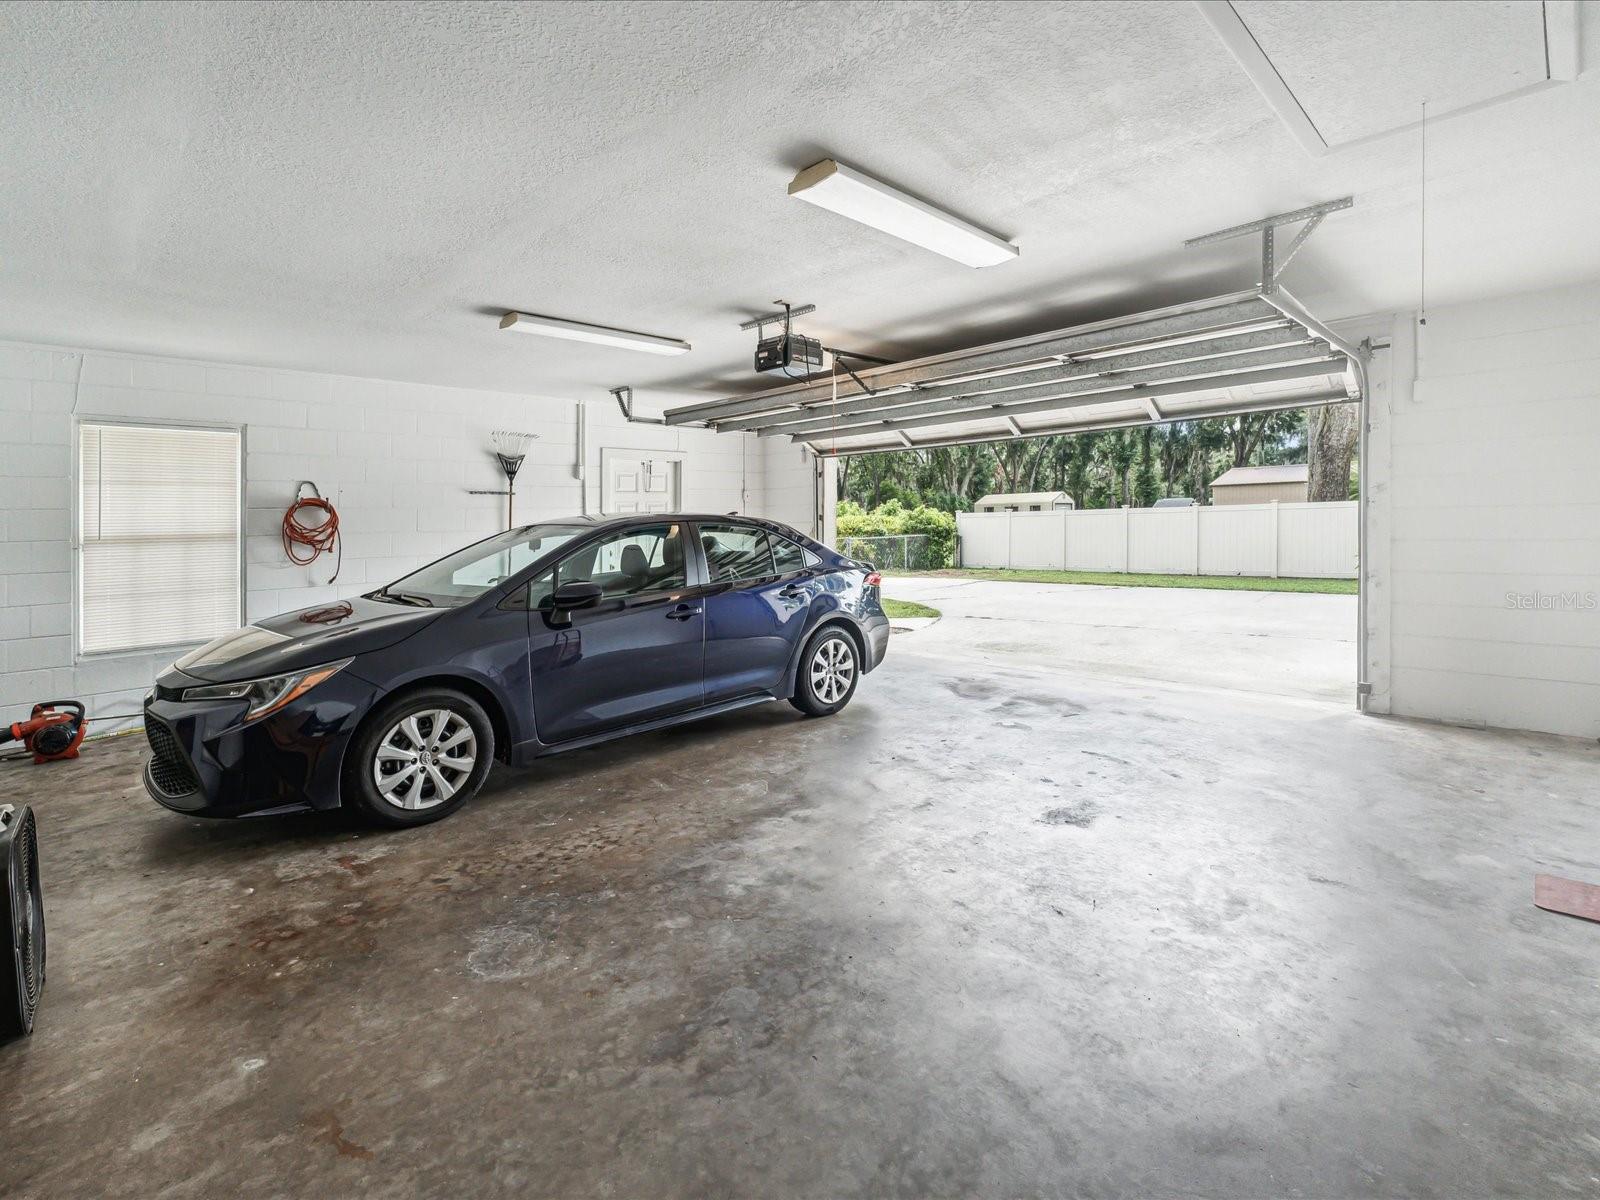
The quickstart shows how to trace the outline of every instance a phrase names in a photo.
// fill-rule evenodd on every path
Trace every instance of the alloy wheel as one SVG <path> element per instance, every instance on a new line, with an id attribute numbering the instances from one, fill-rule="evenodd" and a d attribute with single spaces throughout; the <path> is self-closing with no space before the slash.
<path id="1" fill-rule="evenodd" d="M 821 703 L 828 705 L 839 703 L 847 695 L 855 674 L 855 663 L 852 649 L 845 639 L 834 637 L 823 641 L 813 656 L 810 666 L 810 680 L 812 692 Z"/>
<path id="2" fill-rule="evenodd" d="M 373 778 L 379 796 L 401 810 L 418 811 L 432 808 L 449 800 L 468 782 L 476 764 L 478 751 L 476 734 L 463 716 L 446 708 L 415 712 L 398 720 L 379 741 L 372 766 Z"/>

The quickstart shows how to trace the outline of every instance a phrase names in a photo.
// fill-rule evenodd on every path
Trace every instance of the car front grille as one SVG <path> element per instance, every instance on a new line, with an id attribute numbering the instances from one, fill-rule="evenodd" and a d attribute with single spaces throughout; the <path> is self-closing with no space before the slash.
<path id="1" fill-rule="evenodd" d="M 169 798 L 181 798 L 198 790 L 199 782 L 192 767 L 173 734 L 161 721 L 145 713 L 145 731 L 151 751 L 149 770 L 151 781 Z"/>

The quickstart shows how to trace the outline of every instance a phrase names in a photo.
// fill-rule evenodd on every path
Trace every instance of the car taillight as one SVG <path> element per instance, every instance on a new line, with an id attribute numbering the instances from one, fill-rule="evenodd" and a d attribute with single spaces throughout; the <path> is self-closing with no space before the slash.
<path id="1" fill-rule="evenodd" d="M 865 584 L 870 587 L 880 587 L 882 580 L 881 574 L 875 571 L 868 574 L 865 579 Z"/>

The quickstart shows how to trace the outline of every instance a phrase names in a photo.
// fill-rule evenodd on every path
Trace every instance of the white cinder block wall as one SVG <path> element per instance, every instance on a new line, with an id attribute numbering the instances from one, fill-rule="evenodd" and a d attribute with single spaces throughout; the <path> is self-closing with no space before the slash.
<path id="1" fill-rule="evenodd" d="M 820 485 L 816 475 L 819 462 L 803 447 L 781 435 L 759 440 L 766 490 L 764 515 L 819 538 L 826 543 L 832 544 L 836 509 L 836 460 L 820 459 L 821 475 Z M 822 503 L 820 531 L 818 527 L 818 506 L 819 490 Z"/>
<path id="2" fill-rule="evenodd" d="M 72 547 L 75 422 L 97 417 L 238 425 L 246 432 L 246 618 L 251 619 L 366 591 L 454 548 L 504 527 L 504 497 L 468 495 L 468 489 L 504 487 L 489 448 L 489 430 L 511 428 L 538 433 L 518 480 L 517 519 L 570 515 L 584 509 L 579 459 L 577 402 L 494 392 L 0 342 L 0 721 L 20 720 L 33 700 L 81 698 L 94 713 L 135 712 L 154 675 L 175 657 L 172 650 L 79 658 L 75 655 Z M 808 499 L 812 469 L 796 447 L 776 456 L 754 436 L 626 423 L 612 403 L 585 403 L 588 512 L 601 503 L 600 452 L 605 447 L 683 451 L 683 505 L 689 509 L 767 513 L 809 530 L 809 504 L 797 507 L 802 482 Z M 339 511 L 345 546 L 337 583 L 330 557 L 303 568 L 286 561 L 279 533 L 283 512 L 301 479 L 313 480 Z M 768 463 L 774 463 L 775 499 L 767 501 Z"/>
<path id="3" fill-rule="evenodd" d="M 1372 584 L 1368 596 L 1373 656 L 1369 667 L 1374 711 L 1600 738 L 1600 282 L 1427 312 L 1425 328 L 1404 317 L 1397 326 L 1388 386 L 1375 395 L 1372 417 Z"/>

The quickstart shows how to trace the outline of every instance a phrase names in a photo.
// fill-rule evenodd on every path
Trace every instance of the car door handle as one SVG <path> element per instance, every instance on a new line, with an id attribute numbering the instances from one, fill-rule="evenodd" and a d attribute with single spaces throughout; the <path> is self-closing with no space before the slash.
<path id="1" fill-rule="evenodd" d="M 698 615 L 703 611 L 701 607 L 692 606 L 685 604 L 679 604 L 665 614 L 668 619 L 683 621 Z"/>
<path id="2" fill-rule="evenodd" d="M 794 598 L 805 594 L 806 590 L 805 585 L 796 583 L 788 585 L 781 589 L 777 595 L 787 598 Z"/>

